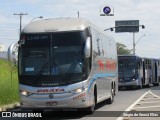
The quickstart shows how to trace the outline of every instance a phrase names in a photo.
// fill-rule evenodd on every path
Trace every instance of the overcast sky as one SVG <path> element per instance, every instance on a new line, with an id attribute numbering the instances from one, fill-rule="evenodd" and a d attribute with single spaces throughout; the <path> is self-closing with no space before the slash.
<path id="1" fill-rule="evenodd" d="M 147 57 L 160 58 L 160 31 L 159 33 L 160 27 L 160 0 L 5 0 L 3 1 L 1 0 L 0 8 L 0 43 L 3 43 L 5 46 L 5 50 L 7 50 L 9 45 L 18 41 L 19 37 L 19 15 L 12 15 L 15 13 L 19 14 L 20 13 L 26 13 L 29 15 L 24 15 L 22 21 L 22 28 L 26 25 L 34 18 L 39 16 L 43 16 L 45 20 L 45 18 L 73 17 L 77 17 L 77 11 L 80 11 L 80 18 L 86 18 L 94 24 L 102 29 L 110 28 L 115 26 L 115 20 L 139 20 L 141 25 L 145 25 L 145 29 L 140 28 L 138 33 L 135 34 L 135 41 L 141 40 L 136 44 L 136 54 L 140 56 Z M 128 49 L 132 49 L 133 43 L 133 33 L 117 33 L 109 31 L 105 31 L 111 35 L 115 38 L 116 42 L 120 42 L 126 45 Z M 110 6 L 114 11 L 114 16 L 100 16 L 100 10 L 105 6 Z M 37 20 L 39 19 L 34 19 Z"/>

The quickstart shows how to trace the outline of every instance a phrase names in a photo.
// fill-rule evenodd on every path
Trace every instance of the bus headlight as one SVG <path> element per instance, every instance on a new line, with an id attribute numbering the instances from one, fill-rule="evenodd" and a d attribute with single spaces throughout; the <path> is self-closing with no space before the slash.
<path id="1" fill-rule="evenodd" d="M 23 96 L 28 96 L 29 94 L 30 93 L 24 90 L 20 90 L 20 94 L 25 95 Z"/>
<path id="2" fill-rule="evenodd" d="M 119 82 L 123 82 L 123 79 L 119 79 Z"/>
<path id="3" fill-rule="evenodd" d="M 132 79 L 134 81 L 137 79 Z"/>
<path id="4" fill-rule="evenodd" d="M 82 89 L 80 88 L 76 90 L 75 93 L 81 93 L 82 91 Z"/>
<path id="5" fill-rule="evenodd" d="M 87 88 L 83 87 L 81 88 L 76 89 L 70 92 L 74 94 L 80 93 L 86 90 L 88 88 L 86 87 Z"/>
<path id="6" fill-rule="evenodd" d="M 82 88 L 79 88 L 70 92 L 74 93 L 73 94 L 81 93 L 83 91 Z"/>

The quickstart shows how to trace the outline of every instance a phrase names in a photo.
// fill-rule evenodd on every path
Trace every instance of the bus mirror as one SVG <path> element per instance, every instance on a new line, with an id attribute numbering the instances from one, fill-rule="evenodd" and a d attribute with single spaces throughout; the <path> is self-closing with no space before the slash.
<path id="1" fill-rule="evenodd" d="M 89 37 L 87 37 L 84 48 L 84 52 L 85 58 L 89 58 L 91 53 L 91 38 Z"/>

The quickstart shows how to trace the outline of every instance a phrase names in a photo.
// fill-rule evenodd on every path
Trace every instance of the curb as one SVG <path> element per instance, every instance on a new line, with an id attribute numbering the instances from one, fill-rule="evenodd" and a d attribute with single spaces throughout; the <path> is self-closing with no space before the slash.
<path id="1" fill-rule="evenodd" d="M 19 102 L 15 102 L 17 103 L 14 103 L 6 105 L 0 106 L 0 112 L 4 111 L 8 111 L 12 109 L 19 108 L 20 107 L 20 103 Z"/>

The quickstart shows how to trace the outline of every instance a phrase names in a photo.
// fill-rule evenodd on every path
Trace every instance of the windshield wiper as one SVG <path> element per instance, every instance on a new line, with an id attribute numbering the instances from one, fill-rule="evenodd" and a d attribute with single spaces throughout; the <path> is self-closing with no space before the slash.
<path id="1" fill-rule="evenodd" d="M 54 63 L 54 64 L 58 69 L 58 70 L 62 76 L 61 75 L 61 79 L 63 82 L 64 80 L 66 84 L 66 78 L 65 80 L 66 76 L 64 72 L 63 72 L 61 68 L 57 59 L 56 58 L 55 54 L 53 54 L 54 59 L 53 57 L 54 61 L 53 59 Z M 52 73 L 51 72 L 51 74 L 52 74 Z"/>
<path id="2" fill-rule="evenodd" d="M 41 68 L 38 74 L 38 76 L 36 80 L 35 79 L 35 83 L 39 83 L 37 82 L 39 81 L 42 74 L 48 64 L 48 60 Z"/>

